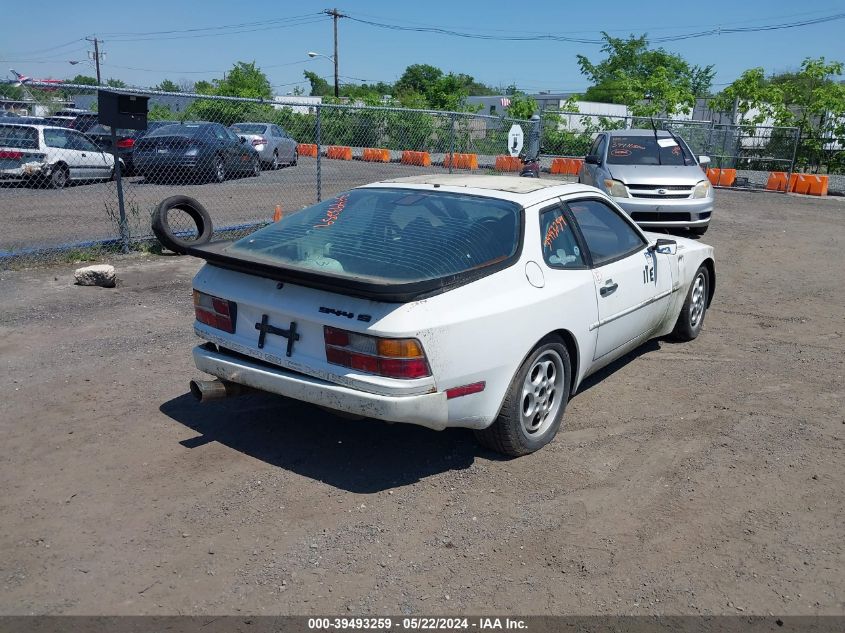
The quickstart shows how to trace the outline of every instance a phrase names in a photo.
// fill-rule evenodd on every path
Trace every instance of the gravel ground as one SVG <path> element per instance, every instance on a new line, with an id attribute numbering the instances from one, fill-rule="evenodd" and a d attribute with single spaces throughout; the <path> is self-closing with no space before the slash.
<path id="1" fill-rule="evenodd" d="M 120 285 L 115 289 L 73 287 L 71 267 L 0 272 L 0 361 L 5 379 L 0 382 L 0 482 L 0 614 L 431 614 L 482 613 L 543 614 L 844 614 L 844 464 L 845 200 L 719 191 L 713 226 L 706 237 L 716 247 L 718 288 L 701 337 L 687 345 L 655 340 L 591 379 L 570 403 L 561 433 L 553 444 L 528 457 L 507 461 L 479 448 L 467 430 L 436 432 L 407 425 L 343 420 L 308 406 L 269 396 L 253 396 L 200 406 L 187 395 L 187 380 L 193 377 L 190 280 L 199 262 L 177 257 L 117 259 Z"/>

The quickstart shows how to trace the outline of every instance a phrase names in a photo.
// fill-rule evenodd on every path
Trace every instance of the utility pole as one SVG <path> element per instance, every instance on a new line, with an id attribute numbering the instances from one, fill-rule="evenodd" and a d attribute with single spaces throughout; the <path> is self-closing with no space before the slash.
<path id="1" fill-rule="evenodd" d="M 339 79 L 338 70 L 339 66 L 338 61 L 338 18 L 347 17 L 343 14 L 340 14 L 336 8 L 335 9 L 323 11 L 327 14 L 333 17 L 334 41 L 334 52 L 333 56 L 334 64 L 334 95 L 337 99 L 339 96 Z"/>
<path id="2" fill-rule="evenodd" d="M 101 56 L 99 50 L 99 45 L 100 41 L 96 37 L 92 38 L 85 38 L 88 42 L 93 42 L 94 46 L 94 53 L 93 55 L 95 63 L 97 84 L 101 86 L 101 81 L 100 62 Z"/>

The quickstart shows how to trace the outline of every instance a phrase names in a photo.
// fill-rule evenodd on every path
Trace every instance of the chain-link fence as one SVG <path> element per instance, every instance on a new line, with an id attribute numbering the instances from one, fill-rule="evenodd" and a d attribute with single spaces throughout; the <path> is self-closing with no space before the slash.
<path id="1" fill-rule="evenodd" d="M 546 110 L 542 114 L 542 149 L 546 155 L 580 157 L 586 155 L 596 133 L 603 130 L 635 129 L 670 129 L 686 141 L 695 154 L 709 157 L 713 168 L 732 168 L 737 170 L 736 187 L 764 187 L 771 171 L 793 173 L 800 134 L 798 128 L 719 124 L 709 121 L 605 115 Z"/>
<path id="2" fill-rule="evenodd" d="M 5 229 L 0 236 L 0 267 L 22 260 L 84 257 L 96 248 L 116 249 L 137 248 L 151 244 L 150 215 L 159 203 L 170 196 L 187 195 L 197 200 L 211 213 L 216 233 L 230 237 L 241 236 L 271 221 L 276 215 L 290 213 L 349 188 L 378 180 L 435 172 L 470 172 L 496 169 L 498 156 L 507 154 L 508 130 L 517 122 L 528 138 L 531 122 L 462 113 L 312 103 L 282 102 L 191 94 L 128 90 L 149 97 L 149 123 L 147 131 L 114 130 L 116 143 L 112 143 L 112 130 L 96 123 L 97 91 L 89 86 L 62 85 L 61 95 L 47 96 L 34 108 L 41 118 L 0 118 L 0 199 Z M 185 239 L 196 229 L 188 215 L 170 214 L 171 228 Z M 122 173 L 119 193 L 116 178 L 115 155 Z M 68 102 L 90 113 L 68 111 Z M 123 195 L 123 215 L 118 193 Z"/>

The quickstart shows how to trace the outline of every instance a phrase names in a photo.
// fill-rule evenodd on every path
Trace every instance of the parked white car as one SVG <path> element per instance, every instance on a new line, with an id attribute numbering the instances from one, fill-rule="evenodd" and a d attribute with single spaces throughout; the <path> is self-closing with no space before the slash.
<path id="1" fill-rule="evenodd" d="M 220 381 L 192 381 L 192 391 L 201 399 L 232 394 L 241 386 L 267 391 L 346 413 L 434 428 L 465 427 L 475 429 L 482 444 L 508 455 L 522 455 L 539 449 L 556 435 L 568 400 L 585 377 L 650 339 L 671 334 L 686 341 L 698 336 L 715 286 L 714 249 L 697 241 L 645 233 L 606 194 L 590 186 L 507 176 L 430 175 L 380 182 L 351 190 L 285 218 L 235 242 L 217 242 L 185 250 L 208 261 L 194 278 L 195 333 L 207 342 L 194 349 L 195 365 Z"/>
<path id="2" fill-rule="evenodd" d="M 56 188 L 62 188 L 71 181 L 86 181 L 112 178 L 114 173 L 114 156 L 104 152 L 90 139 L 75 130 L 50 125 L 2 123 L 0 127 L 0 181 L 30 181 L 47 183 Z"/>
<path id="3" fill-rule="evenodd" d="M 298 143 L 277 125 L 264 123 L 236 123 L 229 128 L 253 146 L 258 153 L 261 161 L 267 167 L 274 170 L 284 165 L 295 166 L 298 160 Z"/>

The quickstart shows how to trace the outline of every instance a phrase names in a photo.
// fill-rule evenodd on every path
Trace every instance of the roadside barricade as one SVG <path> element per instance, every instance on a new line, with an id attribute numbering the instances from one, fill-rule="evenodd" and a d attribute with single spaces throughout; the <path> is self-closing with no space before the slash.
<path id="1" fill-rule="evenodd" d="M 402 152 L 401 161 L 402 164 L 419 166 L 431 166 L 431 161 L 430 155 L 428 152 L 414 151 L 407 150 Z"/>
<path id="2" fill-rule="evenodd" d="M 522 162 L 520 158 L 516 157 L 502 155 L 496 157 L 494 167 L 496 171 L 511 172 L 517 172 L 521 170 L 522 166 Z"/>
<path id="3" fill-rule="evenodd" d="M 370 162 L 382 162 L 386 163 L 390 162 L 390 152 L 388 149 L 378 148 L 363 148 L 362 160 Z"/>
<path id="4" fill-rule="evenodd" d="M 473 170 L 478 169 L 478 163 L 477 154 L 463 153 L 456 153 L 453 155 L 447 153 L 444 159 L 443 166 L 447 168 L 452 167 L 458 169 L 466 169 Z"/>
<path id="5" fill-rule="evenodd" d="M 326 157 L 330 159 L 345 160 L 352 160 L 352 149 L 348 146 L 328 146 L 326 153 Z"/>
<path id="6" fill-rule="evenodd" d="M 787 176 L 786 172 L 771 172 L 766 185 L 766 190 L 777 191 L 786 191 L 787 187 Z"/>
<path id="7" fill-rule="evenodd" d="M 317 144 L 304 144 L 300 143 L 302 144 L 298 144 L 298 152 L 299 156 L 304 156 L 317 157 Z"/>

